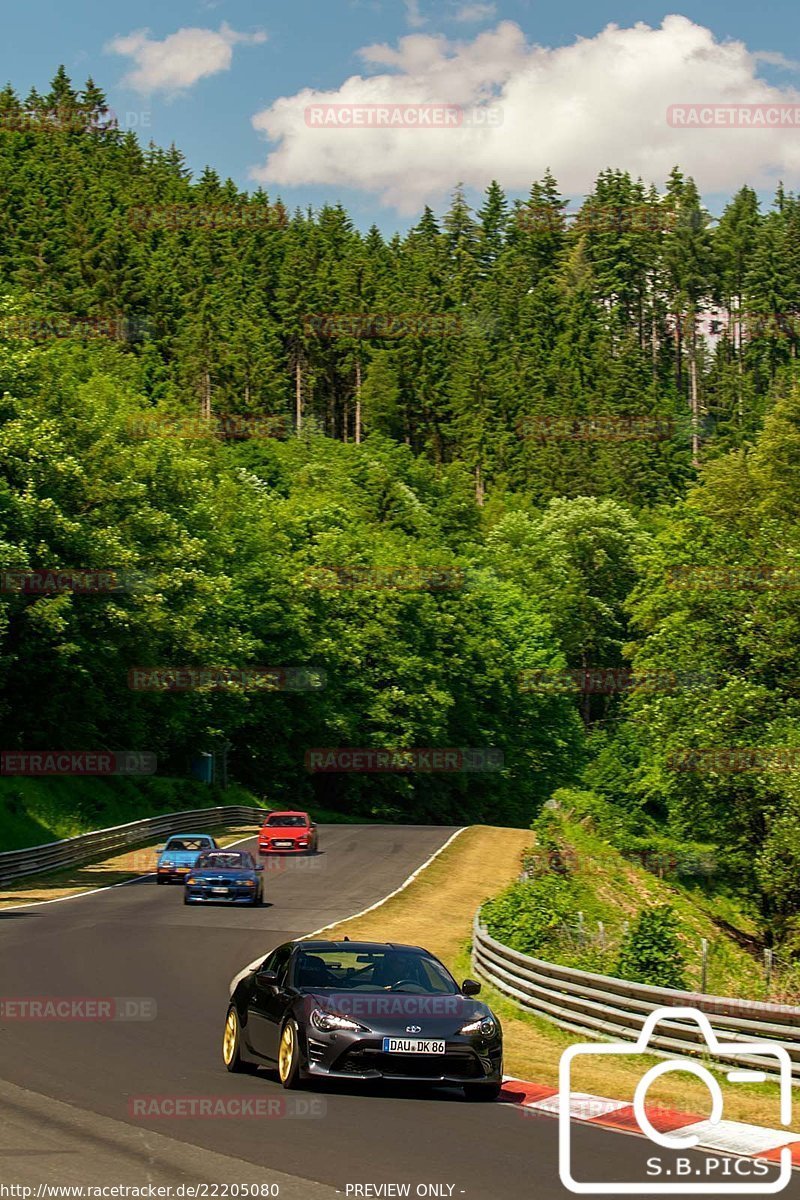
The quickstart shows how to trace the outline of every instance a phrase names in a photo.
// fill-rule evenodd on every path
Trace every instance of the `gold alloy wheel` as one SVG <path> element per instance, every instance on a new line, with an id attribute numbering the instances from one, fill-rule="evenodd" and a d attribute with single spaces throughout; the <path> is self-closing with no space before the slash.
<path id="1" fill-rule="evenodd" d="M 235 1010 L 232 1008 L 229 1012 L 226 1021 L 223 1042 L 223 1059 L 226 1066 L 230 1066 L 235 1054 L 238 1036 L 238 1020 Z"/>
<path id="2" fill-rule="evenodd" d="M 281 1039 L 279 1051 L 279 1061 L 278 1063 L 281 1082 L 285 1082 L 291 1072 L 294 1060 L 295 1052 L 295 1037 L 293 1025 L 289 1021 L 284 1028 Z"/>

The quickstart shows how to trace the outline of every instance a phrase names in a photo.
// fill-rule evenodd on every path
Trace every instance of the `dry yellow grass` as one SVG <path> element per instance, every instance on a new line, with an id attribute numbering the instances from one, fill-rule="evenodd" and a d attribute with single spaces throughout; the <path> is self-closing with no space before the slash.
<path id="1" fill-rule="evenodd" d="M 473 917 L 481 902 L 512 882 L 520 871 L 520 853 L 531 844 L 533 834 L 519 830 L 475 825 L 464 832 L 404 891 L 367 915 L 331 926 L 331 936 L 398 941 L 422 945 L 444 960 L 459 978 L 471 974 L 469 950 Z M 502 1020 L 505 1036 L 507 1073 L 528 1081 L 557 1086 L 560 1054 L 571 1044 L 583 1039 L 523 1011 L 499 993 L 484 984 L 485 997 Z M 589 1059 L 575 1072 L 573 1089 L 629 1102 L 646 1067 L 658 1060 Z M 738 1086 L 727 1089 L 725 1118 L 777 1127 L 779 1120 L 777 1083 Z M 649 1091 L 647 1101 L 705 1117 L 710 1105 L 707 1089 L 690 1074 L 672 1075 L 660 1079 Z"/>
<path id="2" fill-rule="evenodd" d="M 156 863 L 156 847 L 164 842 L 162 837 L 162 842 L 155 842 L 148 846 L 127 850 L 102 861 L 76 865 L 67 869 L 20 880 L 6 885 L 0 891 L 0 910 L 16 905 L 58 899 L 113 885 L 154 871 Z M 208 830 L 222 846 L 258 832 L 257 825 L 232 830 Z"/>

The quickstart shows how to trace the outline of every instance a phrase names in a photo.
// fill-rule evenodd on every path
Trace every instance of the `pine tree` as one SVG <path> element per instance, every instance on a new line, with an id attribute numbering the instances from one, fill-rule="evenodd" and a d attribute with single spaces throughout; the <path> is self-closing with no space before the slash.
<path id="1" fill-rule="evenodd" d="M 497 181 L 493 180 L 486 191 L 484 204 L 478 212 L 477 216 L 480 228 L 477 255 L 481 276 L 486 279 L 495 268 L 504 248 L 508 219 L 508 206 L 505 195 Z"/>
<path id="2" fill-rule="evenodd" d="M 716 291 L 707 214 L 702 206 L 696 185 L 692 179 L 685 179 L 676 167 L 671 173 L 667 187 L 667 207 L 674 220 L 665 248 L 665 260 L 671 304 L 675 322 L 676 362 L 676 384 L 679 394 L 683 389 L 683 352 L 685 346 L 688 362 L 692 458 L 693 466 L 699 465 L 701 404 L 698 364 L 698 344 L 697 319 L 705 301 Z"/>

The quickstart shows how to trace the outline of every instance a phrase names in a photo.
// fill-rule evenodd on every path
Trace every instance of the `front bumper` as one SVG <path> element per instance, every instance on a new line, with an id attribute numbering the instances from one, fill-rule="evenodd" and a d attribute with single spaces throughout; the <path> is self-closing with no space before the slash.
<path id="1" fill-rule="evenodd" d="M 307 854 L 311 847 L 311 840 L 301 845 L 296 841 L 273 839 L 268 842 L 263 842 L 259 841 L 258 849 L 260 854 Z M 282 844 L 275 844 L 278 840 Z"/>
<path id="2" fill-rule="evenodd" d="M 307 1035 L 308 1075 L 345 1079 L 376 1080 L 380 1079 L 452 1084 L 503 1082 L 502 1043 L 499 1039 L 490 1042 L 466 1038 L 447 1038 L 444 1053 L 434 1055 L 389 1053 L 382 1050 L 383 1035 L 322 1034 L 310 1029 Z"/>
<path id="3" fill-rule="evenodd" d="M 213 891 L 211 886 L 196 885 L 191 887 L 187 885 L 185 889 L 185 898 L 188 903 L 236 903 L 253 904 L 259 894 L 257 887 L 244 888 L 232 885 L 227 888 L 225 894 L 218 891 Z"/>

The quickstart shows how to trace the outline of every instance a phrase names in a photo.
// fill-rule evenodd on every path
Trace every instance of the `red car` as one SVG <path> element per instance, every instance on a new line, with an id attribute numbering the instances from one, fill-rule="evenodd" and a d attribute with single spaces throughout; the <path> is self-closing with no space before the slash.
<path id="1" fill-rule="evenodd" d="M 259 854 L 276 853 L 287 853 L 310 854 L 316 853 L 318 846 L 317 827 L 307 813 L 295 811 L 271 812 L 260 830 L 258 840 Z"/>

